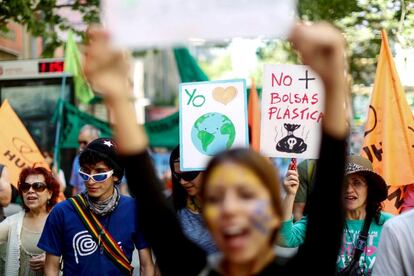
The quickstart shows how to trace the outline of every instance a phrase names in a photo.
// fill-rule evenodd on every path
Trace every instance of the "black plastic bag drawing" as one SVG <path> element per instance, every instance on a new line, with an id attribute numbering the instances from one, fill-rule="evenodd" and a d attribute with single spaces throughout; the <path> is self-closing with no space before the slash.
<path id="1" fill-rule="evenodd" d="M 302 125 L 296 124 L 290 124 L 284 123 L 284 127 L 288 132 L 287 136 L 282 138 L 283 139 L 279 140 L 276 146 L 276 150 L 281 151 L 279 152 L 296 153 L 302 153 L 307 150 L 307 145 L 302 138 L 294 136 L 292 131 L 294 131 L 300 127 Z"/>

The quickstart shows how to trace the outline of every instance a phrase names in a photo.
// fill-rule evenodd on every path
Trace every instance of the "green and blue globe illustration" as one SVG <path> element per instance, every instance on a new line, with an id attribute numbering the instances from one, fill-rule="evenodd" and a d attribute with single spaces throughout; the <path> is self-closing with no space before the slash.
<path id="1" fill-rule="evenodd" d="M 210 112 L 212 113 L 207 113 L 199 117 L 195 122 L 193 126 L 191 131 L 191 135 L 192 141 L 195 146 L 200 153 L 207 155 L 212 156 L 221 151 L 227 149 L 231 148 L 234 142 L 236 133 L 234 125 L 230 119 L 226 116 L 220 113 L 214 112 Z"/>

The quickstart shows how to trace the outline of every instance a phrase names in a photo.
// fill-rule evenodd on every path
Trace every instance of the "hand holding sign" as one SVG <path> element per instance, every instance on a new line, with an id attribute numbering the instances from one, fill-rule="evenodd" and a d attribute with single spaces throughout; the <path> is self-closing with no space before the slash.
<path id="1" fill-rule="evenodd" d="M 131 66 L 130 53 L 112 48 L 109 42 L 109 37 L 108 32 L 101 27 L 97 26 L 92 26 L 87 30 L 88 39 L 88 43 L 85 49 L 85 58 L 83 66 L 84 73 L 95 92 L 101 92 L 105 91 L 105 97 L 107 100 L 116 99 L 123 99 L 133 98 L 133 93 L 129 94 L 131 85 Z M 112 92 L 119 90 L 127 92 L 122 94 Z"/>
<path id="2" fill-rule="evenodd" d="M 324 129 L 336 137 L 342 137 L 348 133 L 348 125 L 346 122 L 345 106 L 347 102 L 348 85 L 346 79 L 346 63 L 345 40 L 341 32 L 340 32 L 332 26 L 326 23 L 317 23 L 319 24 L 309 25 L 297 24 L 292 32 L 290 40 L 301 55 L 304 63 L 310 66 L 321 78 L 326 92 L 325 95 L 326 102 L 325 109 L 325 114 L 331 114 L 324 119 Z"/>
<path id="3" fill-rule="evenodd" d="M 289 32 L 295 20 L 295 1 L 289 0 L 278 1 L 270 0 L 241 1 L 235 0 L 213 0 L 203 1 L 181 0 L 130 0 L 126 1 L 112 0 L 101 0 L 102 20 L 109 29 L 116 44 L 129 47 L 140 48 L 173 46 L 177 44 L 181 45 L 191 40 L 207 40 L 218 41 L 235 37 L 285 37 Z M 277 24 L 272 23 L 276 17 Z"/>
<path id="4" fill-rule="evenodd" d="M 343 85 L 342 81 L 344 73 L 343 69 L 345 66 L 345 40 L 342 34 L 328 23 L 318 23 L 311 26 L 309 26 L 302 24 L 297 24 L 292 32 L 290 40 L 296 49 L 300 52 L 303 63 L 311 67 L 322 79 L 325 86 L 330 86 L 339 84 Z"/>

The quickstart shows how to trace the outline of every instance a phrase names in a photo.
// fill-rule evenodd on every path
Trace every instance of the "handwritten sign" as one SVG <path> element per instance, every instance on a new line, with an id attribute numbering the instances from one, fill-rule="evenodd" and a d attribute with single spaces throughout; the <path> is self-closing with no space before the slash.
<path id="1" fill-rule="evenodd" d="M 262 98 L 261 137 L 261 152 L 267 156 L 272 157 L 301 158 L 317 158 L 319 153 L 319 147 L 321 135 L 320 131 L 323 114 L 323 101 L 324 103 L 323 85 L 318 76 L 309 67 L 301 65 L 265 65 Z"/>
<path id="2" fill-rule="evenodd" d="M 180 116 L 180 153 L 181 159 L 180 165 L 182 171 L 204 170 L 210 158 L 221 151 L 235 147 L 248 147 L 247 104 L 246 84 L 244 80 L 227 80 L 225 81 L 197 82 L 180 84 L 179 90 Z"/>
<path id="3" fill-rule="evenodd" d="M 235 37 L 283 37 L 288 34 L 295 19 L 295 1 L 291 0 L 276 1 L 268 0 L 243 1 L 237 0 L 206 0 L 202 1 L 186 0 L 102 0 L 101 4 L 104 26 L 108 29 L 115 44 L 132 48 L 162 47 L 186 43 L 190 40 L 207 40 L 218 41 Z"/>

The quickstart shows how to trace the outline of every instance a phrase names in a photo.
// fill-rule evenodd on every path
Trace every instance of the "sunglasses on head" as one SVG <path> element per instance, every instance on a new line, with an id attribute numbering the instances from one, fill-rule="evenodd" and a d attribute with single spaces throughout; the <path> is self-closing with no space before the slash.
<path id="1" fill-rule="evenodd" d="M 20 188 L 23 193 L 25 193 L 29 191 L 31 187 L 35 192 L 43 192 L 47 187 L 46 183 L 39 182 L 35 182 L 31 184 L 26 182 L 24 182 L 20 184 Z"/>
<path id="2" fill-rule="evenodd" d="M 189 172 L 184 172 L 178 173 L 174 172 L 173 174 L 175 178 L 179 181 L 182 179 L 185 181 L 191 181 L 193 180 L 199 175 L 200 171 L 191 171 Z"/>
<path id="3" fill-rule="evenodd" d="M 108 178 L 112 176 L 114 171 L 112 170 L 106 172 L 94 174 L 88 174 L 79 170 L 79 174 L 83 181 L 87 181 L 90 179 L 91 179 L 95 182 L 103 182 L 107 180 Z"/>

